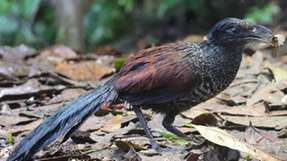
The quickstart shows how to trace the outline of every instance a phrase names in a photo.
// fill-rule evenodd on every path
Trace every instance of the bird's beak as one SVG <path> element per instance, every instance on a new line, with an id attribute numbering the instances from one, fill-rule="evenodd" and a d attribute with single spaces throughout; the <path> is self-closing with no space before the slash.
<path id="1" fill-rule="evenodd" d="M 250 38 L 257 41 L 268 44 L 268 45 L 272 44 L 273 35 L 271 30 L 266 27 L 259 25 L 254 25 L 253 28 L 254 26 L 254 31 L 250 34 Z"/>
<path id="2" fill-rule="evenodd" d="M 271 30 L 266 27 L 259 25 L 253 25 L 253 30 L 248 37 L 249 42 L 250 42 L 248 46 L 252 48 L 262 48 L 270 46 L 274 47 L 273 48 L 273 53 L 272 51 L 273 56 L 277 56 L 279 51 L 279 46 L 276 38 L 273 34 Z"/>

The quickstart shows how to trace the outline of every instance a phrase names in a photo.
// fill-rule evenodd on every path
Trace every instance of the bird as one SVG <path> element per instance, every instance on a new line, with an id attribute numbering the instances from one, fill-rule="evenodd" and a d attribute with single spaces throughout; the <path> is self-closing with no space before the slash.
<path id="1" fill-rule="evenodd" d="M 151 109 L 164 115 L 162 122 L 164 128 L 180 137 L 187 138 L 191 138 L 173 126 L 176 115 L 197 105 L 215 96 L 228 87 L 235 78 L 240 66 L 243 51 L 247 45 L 266 44 L 270 44 L 273 36 L 272 31 L 266 27 L 249 22 L 245 20 L 234 18 L 225 18 L 214 25 L 207 35 L 207 39 L 198 44 L 182 41 L 175 42 L 138 51 L 135 55 L 128 59 L 127 63 L 110 79 L 90 92 L 79 97 L 63 107 L 57 112 L 44 121 L 29 134 L 17 145 L 9 156 L 7 161 L 23 161 L 31 159 L 35 153 L 47 146 L 57 139 L 62 138 L 62 142 L 66 141 L 73 132 L 90 116 L 99 111 L 103 107 L 112 107 L 112 105 L 121 102 L 126 102 L 131 106 L 137 117 L 146 135 L 149 139 L 152 148 L 157 150 L 162 148 L 155 140 L 148 126 L 141 109 Z"/>

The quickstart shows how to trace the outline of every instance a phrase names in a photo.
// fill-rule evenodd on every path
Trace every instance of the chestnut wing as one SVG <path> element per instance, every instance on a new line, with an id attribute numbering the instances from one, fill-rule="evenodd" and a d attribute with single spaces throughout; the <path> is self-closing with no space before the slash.
<path id="1" fill-rule="evenodd" d="M 139 105 L 146 104 L 150 104 L 163 103 L 180 97 L 190 91 L 191 87 L 199 85 L 199 73 L 196 72 L 194 65 L 191 60 L 193 55 L 200 51 L 196 45 L 183 42 L 173 44 L 169 44 L 144 50 L 139 53 L 130 59 L 126 65 L 120 70 L 117 76 L 118 78 L 115 83 L 116 88 L 119 93 L 121 98 L 133 104 Z"/>

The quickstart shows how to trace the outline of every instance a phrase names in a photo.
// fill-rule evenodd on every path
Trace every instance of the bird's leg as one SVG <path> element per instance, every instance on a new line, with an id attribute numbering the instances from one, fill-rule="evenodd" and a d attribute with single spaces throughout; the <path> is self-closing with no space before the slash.
<path id="1" fill-rule="evenodd" d="M 162 120 L 162 125 L 163 125 L 165 129 L 174 134 L 185 139 L 189 137 L 187 135 L 183 133 L 172 125 L 175 119 L 176 114 L 169 113 L 165 115 L 163 121 Z"/>
<path id="2" fill-rule="evenodd" d="M 162 126 L 163 124 L 164 128 L 170 132 L 171 132 L 179 137 L 180 137 L 189 141 L 192 141 L 197 144 L 201 145 L 203 142 L 204 141 L 194 136 L 193 135 L 189 136 L 185 134 L 172 125 L 174 121 L 177 114 L 176 112 L 173 113 L 167 113 L 164 117 L 163 121 L 162 122 Z"/>
<path id="3" fill-rule="evenodd" d="M 161 149 L 160 145 L 156 142 L 148 126 L 147 121 L 146 121 L 142 112 L 139 106 L 133 106 L 133 109 L 136 115 L 139 120 L 140 123 L 143 128 L 145 133 L 149 139 L 152 147 L 153 149 L 157 150 Z"/>

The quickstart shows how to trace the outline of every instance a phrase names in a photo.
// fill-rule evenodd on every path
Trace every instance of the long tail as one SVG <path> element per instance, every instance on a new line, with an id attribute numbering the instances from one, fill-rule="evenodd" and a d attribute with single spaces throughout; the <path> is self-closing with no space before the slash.
<path id="1" fill-rule="evenodd" d="M 47 119 L 29 134 L 21 141 L 10 155 L 7 161 L 23 161 L 31 159 L 34 154 L 54 141 L 61 136 L 66 138 L 76 129 L 92 114 L 98 111 L 103 103 L 109 102 L 113 102 L 117 97 L 117 93 L 112 84 L 112 79 L 102 86 L 87 94 L 81 96 L 69 104 L 59 110 L 56 114 L 52 116 Z"/>

